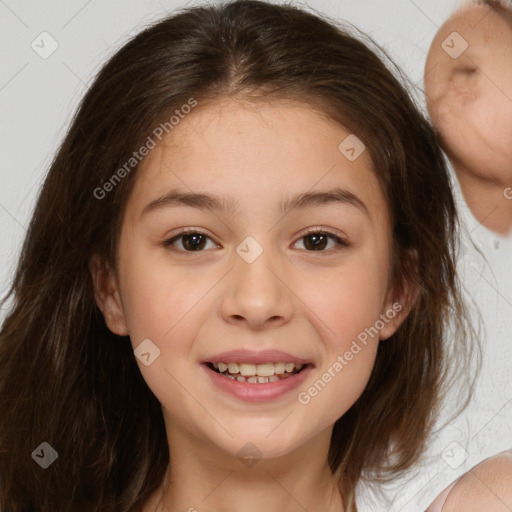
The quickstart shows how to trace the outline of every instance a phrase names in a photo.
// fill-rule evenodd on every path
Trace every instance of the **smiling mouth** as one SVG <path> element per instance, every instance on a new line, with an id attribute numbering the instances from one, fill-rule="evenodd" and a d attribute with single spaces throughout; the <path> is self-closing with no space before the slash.
<path id="1" fill-rule="evenodd" d="M 229 379 L 252 384 L 262 384 L 275 382 L 286 379 L 301 372 L 310 365 L 306 365 L 282 362 L 278 363 L 251 364 L 249 363 L 215 363 L 207 362 L 206 366 L 217 373 Z"/>

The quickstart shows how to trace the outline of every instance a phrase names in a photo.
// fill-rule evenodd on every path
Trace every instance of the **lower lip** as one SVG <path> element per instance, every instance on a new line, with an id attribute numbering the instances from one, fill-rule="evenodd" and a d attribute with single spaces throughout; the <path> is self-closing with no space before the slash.
<path id="1" fill-rule="evenodd" d="M 312 369 L 312 366 L 308 366 L 298 373 L 284 379 L 270 383 L 256 383 L 252 384 L 231 379 L 220 374 L 209 368 L 206 364 L 201 364 L 202 368 L 206 371 L 209 377 L 215 385 L 222 391 L 242 400 L 249 402 L 263 402 L 273 400 L 283 396 L 299 386 L 305 380 Z"/>

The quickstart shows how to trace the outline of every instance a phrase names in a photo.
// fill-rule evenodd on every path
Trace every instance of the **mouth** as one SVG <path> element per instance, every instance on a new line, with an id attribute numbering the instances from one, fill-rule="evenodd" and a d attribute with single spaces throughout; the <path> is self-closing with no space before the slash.
<path id="1" fill-rule="evenodd" d="M 251 384 L 263 384 L 272 383 L 284 380 L 302 372 L 313 365 L 308 363 L 303 364 L 281 361 L 283 362 L 268 362 L 260 364 L 235 362 L 206 362 L 205 364 L 209 369 L 226 378 L 240 382 Z"/>
<path id="2" fill-rule="evenodd" d="M 239 349 L 210 356 L 202 361 L 201 367 L 212 385 L 225 396 L 229 396 L 246 402 L 259 403 L 281 399 L 286 400 L 292 391 L 304 383 L 315 367 L 311 360 L 301 358 L 280 350 L 262 350 L 258 351 Z"/>

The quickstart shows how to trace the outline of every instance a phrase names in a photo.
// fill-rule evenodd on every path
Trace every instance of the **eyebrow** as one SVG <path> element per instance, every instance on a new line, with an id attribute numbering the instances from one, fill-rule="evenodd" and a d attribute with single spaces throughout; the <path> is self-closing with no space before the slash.
<path id="1" fill-rule="evenodd" d="M 239 206 L 237 201 L 232 197 L 201 193 L 196 193 L 182 192 L 178 190 L 172 190 L 147 204 L 142 211 L 141 217 L 160 209 L 183 206 L 187 206 L 203 210 L 210 210 L 228 212 L 232 214 L 236 214 Z M 369 210 L 363 201 L 353 193 L 345 189 L 339 188 L 322 191 L 313 191 L 291 195 L 284 196 L 278 209 L 283 216 L 293 210 L 304 209 L 311 207 L 333 204 L 348 205 L 358 208 L 361 212 L 370 217 Z"/>

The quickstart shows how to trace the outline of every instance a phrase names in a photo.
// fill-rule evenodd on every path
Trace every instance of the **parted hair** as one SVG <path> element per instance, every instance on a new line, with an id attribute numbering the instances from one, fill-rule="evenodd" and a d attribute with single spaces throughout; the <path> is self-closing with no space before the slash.
<path id="1" fill-rule="evenodd" d="M 96 194 L 145 142 L 157 127 L 193 98 L 198 106 L 229 96 L 251 101 L 297 100 L 317 109 L 357 136 L 366 146 L 390 212 L 393 232 L 392 280 L 399 290 L 412 285 L 417 295 L 408 316 L 393 336 L 379 345 L 375 365 L 366 389 L 349 411 L 334 423 L 328 462 L 338 481 L 346 510 L 355 510 L 354 489 L 362 477 L 385 481 L 416 463 L 437 415 L 442 394 L 454 377 L 453 368 L 466 368 L 472 334 L 455 270 L 458 220 L 446 165 L 433 130 L 412 97 L 406 78 L 388 55 L 371 39 L 350 25 L 297 6 L 240 0 L 221 4 L 183 8 L 147 26 L 114 53 L 100 69 L 81 102 L 42 183 L 10 288 L 1 302 L 7 309 L 0 333 L 0 507 L 3 512 L 136 512 L 160 485 L 170 460 L 161 405 L 143 379 L 128 338 L 110 332 L 95 300 L 89 263 L 96 254 L 116 270 L 118 243 L 123 215 L 138 170 L 136 164 L 101 198 Z M 45 470 L 33 461 L 32 451 L 45 441 L 57 451 L 58 459 Z"/>

